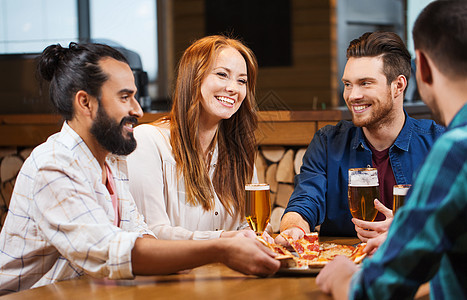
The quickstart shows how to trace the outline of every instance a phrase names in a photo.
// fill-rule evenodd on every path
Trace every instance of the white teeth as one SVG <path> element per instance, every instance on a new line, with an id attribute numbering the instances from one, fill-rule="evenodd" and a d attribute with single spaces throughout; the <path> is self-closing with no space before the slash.
<path id="1" fill-rule="evenodd" d="M 124 125 L 127 127 L 133 128 L 133 124 L 132 123 L 128 123 Z"/>
<path id="2" fill-rule="evenodd" d="M 224 102 L 232 105 L 236 102 L 235 101 L 229 98 L 221 96 L 217 97 L 216 98 L 216 99 L 222 102 Z"/>
<path id="3" fill-rule="evenodd" d="M 366 106 L 361 105 L 363 106 L 354 106 L 354 110 L 356 111 L 360 111 L 365 109 L 367 106 L 365 105 Z"/>

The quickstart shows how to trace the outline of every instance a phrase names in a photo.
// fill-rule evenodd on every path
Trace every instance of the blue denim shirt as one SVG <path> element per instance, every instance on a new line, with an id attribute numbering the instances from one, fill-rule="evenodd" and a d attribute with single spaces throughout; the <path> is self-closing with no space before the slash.
<path id="1" fill-rule="evenodd" d="M 311 230 L 317 225 L 321 224 L 320 235 L 357 236 L 352 221 L 348 203 L 348 169 L 372 166 L 372 153 L 366 142 L 362 128 L 355 126 L 351 121 L 341 121 L 335 126 L 326 126 L 318 131 L 311 142 L 303 158 L 303 162 L 299 174 L 295 176 L 295 188 L 285 212 L 297 212 L 309 223 Z M 406 121 L 396 140 L 389 150 L 390 161 L 395 178 L 397 184 L 411 184 L 412 174 L 421 165 L 437 137 L 445 131 L 443 127 L 430 120 L 419 120 L 408 117 L 406 112 Z"/>

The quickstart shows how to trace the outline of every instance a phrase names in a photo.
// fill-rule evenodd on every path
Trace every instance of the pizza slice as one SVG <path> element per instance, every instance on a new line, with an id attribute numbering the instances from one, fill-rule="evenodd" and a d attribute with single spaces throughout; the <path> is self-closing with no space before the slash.
<path id="1" fill-rule="evenodd" d="M 329 262 L 333 260 L 336 256 L 340 255 L 345 256 L 352 260 L 356 264 L 360 263 L 366 255 L 366 253 L 363 253 L 363 248 L 364 250 L 366 244 L 362 243 L 356 246 L 347 245 L 331 243 L 322 243 L 320 246 L 319 256 L 315 259 L 308 262 L 308 266 L 311 268 L 323 267 Z"/>
<path id="2" fill-rule="evenodd" d="M 296 257 L 289 251 L 284 247 L 280 245 L 274 243 L 270 243 L 266 241 L 263 237 L 257 236 L 257 240 L 258 240 L 264 245 L 270 249 L 277 254 L 279 254 L 274 258 L 280 260 L 294 258 Z"/>
<path id="3" fill-rule="evenodd" d="M 366 243 L 361 243 L 356 246 L 354 251 L 350 257 L 350 258 L 354 263 L 358 264 L 362 262 L 365 257 L 366 257 L 367 253 L 364 253 L 363 250 L 366 246 Z"/>
<path id="4" fill-rule="evenodd" d="M 349 257 L 354 253 L 355 247 L 350 245 L 346 245 L 331 243 L 324 243 L 320 245 L 320 249 L 319 258 L 324 260 L 328 260 L 329 261 L 336 257 L 336 256 L 341 255 L 348 257 Z"/>
<path id="5" fill-rule="evenodd" d="M 318 257 L 319 253 L 319 249 L 318 234 L 317 232 L 312 232 L 314 233 L 307 234 L 302 238 L 297 240 L 293 240 L 291 236 L 286 235 L 282 233 L 281 234 L 289 243 L 299 256 L 301 259 L 312 260 Z"/>

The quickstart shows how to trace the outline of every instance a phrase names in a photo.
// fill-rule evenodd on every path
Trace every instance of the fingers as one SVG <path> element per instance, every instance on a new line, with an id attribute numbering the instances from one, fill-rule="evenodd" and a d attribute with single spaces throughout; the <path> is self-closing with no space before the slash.
<path id="1" fill-rule="evenodd" d="M 291 236 L 293 240 L 297 240 L 303 237 L 304 235 L 303 231 L 300 228 L 296 227 L 291 227 L 281 232 L 281 233 L 285 235 Z M 281 245 L 285 247 L 291 247 L 287 240 L 281 235 L 278 235 L 275 240 L 275 243 Z"/>
<path id="2" fill-rule="evenodd" d="M 384 232 L 376 237 L 368 240 L 366 247 L 364 248 L 364 252 L 371 254 L 372 254 L 379 248 L 381 244 L 383 244 L 386 239 L 387 235 L 387 232 Z"/>
<path id="3" fill-rule="evenodd" d="M 263 239 L 264 239 L 269 243 L 274 243 L 274 239 L 271 237 L 267 231 L 264 231 L 262 235 Z"/>
<path id="4" fill-rule="evenodd" d="M 232 269 L 245 274 L 252 274 L 262 276 L 273 274 L 280 268 L 280 262 L 274 258 L 276 254 L 257 240 L 241 237 L 236 237 L 225 242 L 228 242 L 227 250 L 227 254 L 222 262 Z"/>
<path id="5" fill-rule="evenodd" d="M 331 286 L 329 278 L 330 271 L 329 273 L 327 267 L 327 264 L 319 273 L 316 278 L 316 283 L 321 290 L 323 292 L 329 294 L 331 293 Z"/>
<path id="6" fill-rule="evenodd" d="M 223 231 L 220 236 L 222 238 L 245 237 L 255 239 L 256 237 L 256 236 L 255 232 L 250 229 L 242 229 L 244 230 L 234 231 Z"/>
<path id="7" fill-rule="evenodd" d="M 379 222 L 372 222 L 360 220 L 361 219 L 352 218 L 352 220 L 351 221 L 358 227 L 364 230 L 376 230 Z"/>
<path id="8" fill-rule="evenodd" d="M 291 227 L 282 232 L 284 234 L 292 237 L 293 240 L 297 240 L 303 238 L 304 234 L 304 233 L 300 228 L 291 226 L 293 227 Z"/>
<path id="9" fill-rule="evenodd" d="M 358 233 L 357 232 L 357 236 L 361 241 L 362 242 L 366 242 L 364 243 L 368 242 L 368 238 L 363 236 Z"/>
<path id="10" fill-rule="evenodd" d="M 371 230 L 364 229 L 357 226 L 355 226 L 355 229 L 357 233 L 357 235 L 361 236 L 363 239 L 367 239 L 374 238 L 381 234 L 379 231 Z"/>
<path id="11" fill-rule="evenodd" d="M 347 257 L 341 256 L 337 256 L 323 268 L 316 278 L 316 283 L 322 291 L 329 294 L 333 294 L 334 298 L 340 299 L 342 295 L 347 293 L 349 286 L 350 279 L 357 270 L 357 266 L 351 261 Z"/>
<path id="12" fill-rule="evenodd" d="M 367 244 L 363 250 L 364 253 L 371 254 L 378 248 L 376 247 L 375 247 L 374 243 L 371 243 L 367 242 Z M 368 240 L 371 241 L 371 240 L 372 239 Z"/>
<path id="13" fill-rule="evenodd" d="M 370 222 L 361 220 L 354 218 L 353 217 L 351 221 L 355 224 L 355 230 L 358 232 L 357 228 L 361 229 L 359 230 L 375 231 L 379 233 L 382 233 L 387 231 L 389 227 L 392 222 L 392 217 L 390 217 L 383 221 L 378 221 Z"/>
<path id="14" fill-rule="evenodd" d="M 377 199 L 375 199 L 374 202 L 375 208 L 380 212 L 384 214 L 386 218 L 391 218 L 393 217 L 393 213 L 391 209 L 388 208 Z"/>
<path id="15" fill-rule="evenodd" d="M 260 264 L 260 268 L 255 270 L 254 269 L 252 274 L 253 274 L 261 276 L 265 276 L 274 274 L 275 273 L 279 270 L 281 263 L 279 260 L 273 259 L 268 261 L 263 264 Z"/>
<path id="16" fill-rule="evenodd" d="M 281 245 L 285 247 L 288 247 L 289 245 L 288 241 L 282 236 L 281 235 L 277 235 L 277 236 L 274 241 L 277 244 Z"/>
<path id="17" fill-rule="evenodd" d="M 263 276 L 274 274 L 280 268 L 281 262 L 273 257 L 278 255 L 270 249 L 266 247 L 258 241 L 255 241 L 259 250 L 258 256 L 254 259 L 254 263 L 253 268 L 250 273 L 253 274 Z"/>
<path id="18" fill-rule="evenodd" d="M 256 234 L 253 230 L 249 229 L 245 229 L 240 231 L 243 235 L 244 236 L 248 238 L 251 238 L 255 239 L 256 238 Z"/>

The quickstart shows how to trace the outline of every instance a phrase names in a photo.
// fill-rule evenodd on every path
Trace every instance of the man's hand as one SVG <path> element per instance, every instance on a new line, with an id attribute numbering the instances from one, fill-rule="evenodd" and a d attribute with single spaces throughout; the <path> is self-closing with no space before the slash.
<path id="1" fill-rule="evenodd" d="M 384 233 L 388 230 L 393 218 L 393 214 L 391 210 L 387 208 L 379 201 L 376 198 L 374 201 L 375 207 L 378 211 L 384 214 L 386 218 L 384 221 L 375 222 L 371 222 L 360 220 L 352 217 L 352 221 L 355 225 L 355 229 L 359 238 L 362 242 L 366 242 L 370 239 L 375 238 Z"/>
<path id="2" fill-rule="evenodd" d="M 282 233 L 286 235 L 291 236 L 293 240 L 297 240 L 303 237 L 304 236 L 304 232 L 300 228 L 293 226 L 283 231 Z M 279 234 L 275 239 L 275 243 L 278 244 L 279 244 L 285 247 L 291 247 L 287 240 L 281 235 Z"/>
<path id="3" fill-rule="evenodd" d="M 233 238 L 218 239 L 223 245 L 224 254 L 221 262 L 232 269 L 247 274 L 251 274 L 263 276 L 274 274 L 280 268 L 280 262 L 273 258 L 278 254 L 276 254 L 256 239 L 241 237 L 238 236 Z"/>
<path id="4" fill-rule="evenodd" d="M 334 299 L 348 299 L 348 294 L 351 276 L 359 269 L 356 265 L 346 257 L 342 256 L 337 256 L 322 269 L 318 275 L 316 279 L 316 283 L 319 287 L 324 293 L 332 294 Z"/>
<path id="5" fill-rule="evenodd" d="M 301 215 L 295 212 L 287 212 L 282 218 L 280 226 L 280 232 L 290 236 L 295 240 L 302 238 L 304 235 L 304 231 L 309 233 L 310 229 L 309 224 L 305 221 Z M 276 243 L 286 247 L 291 247 L 287 241 L 280 235 L 278 235 L 275 240 Z"/>
<path id="6" fill-rule="evenodd" d="M 378 249 L 381 244 L 383 244 L 387 237 L 387 231 L 374 238 L 369 239 L 366 246 L 363 250 L 364 252 L 370 254 L 368 255 L 373 255 L 376 250 Z"/>

